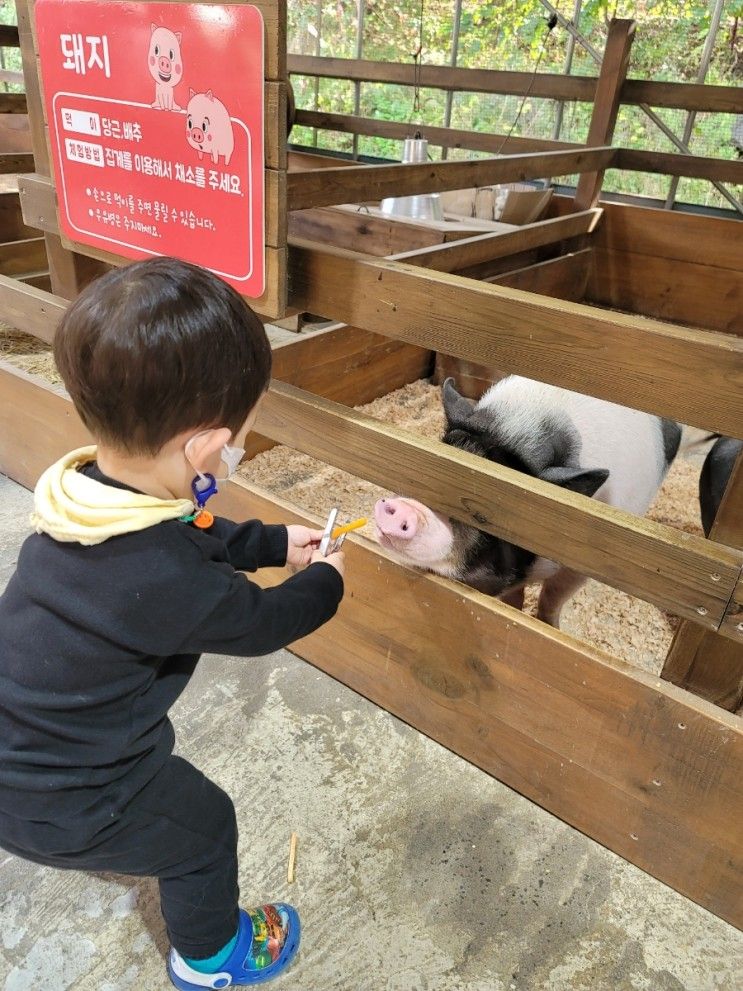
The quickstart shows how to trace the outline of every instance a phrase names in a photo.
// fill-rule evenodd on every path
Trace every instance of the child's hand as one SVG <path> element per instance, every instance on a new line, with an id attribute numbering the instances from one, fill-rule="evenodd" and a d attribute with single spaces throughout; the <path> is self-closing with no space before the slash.
<path id="1" fill-rule="evenodd" d="M 329 564 L 337 570 L 342 577 L 344 577 L 345 571 L 345 555 L 343 551 L 339 551 L 328 554 L 324 557 L 318 549 L 312 554 L 311 563 L 322 562 Z"/>
<path id="2" fill-rule="evenodd" d="M 317 551 L 323 535 L 323 531 L 312 530 L 307 527 L 299 525 L 287 525 L 287 531 L 288 535 L 287 564 L 297 567 L 304 567 L 311 562 L 313 552 Z"/>

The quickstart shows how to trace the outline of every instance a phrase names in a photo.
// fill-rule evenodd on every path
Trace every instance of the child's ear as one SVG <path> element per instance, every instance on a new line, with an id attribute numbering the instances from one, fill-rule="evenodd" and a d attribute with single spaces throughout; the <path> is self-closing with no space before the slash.
<path id="1" fill-rule="evenodd" d="M 201 431 L 187 441 L 185 447 L 185 456 L 196 472 L 206 473 L 209 463 L 214 455 L 221 451 L 222 447 L 230 441 L 232 434 L 228 428 L 213 428 Z"/>

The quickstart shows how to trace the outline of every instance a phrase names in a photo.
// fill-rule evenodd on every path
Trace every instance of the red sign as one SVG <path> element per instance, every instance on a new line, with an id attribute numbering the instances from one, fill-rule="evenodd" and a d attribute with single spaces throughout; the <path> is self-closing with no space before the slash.
<path id="1" fill-rule="evenodd" d="M 40 60 L 57 186 L 61 228 L 69 239 L 136 260 L 153 255 L 173 255 L 211 269 L 248 297 L 260 297 L 264 290 L 263 22 L 259 10 L 249 5 L 107 2 L 96 0 L 36 0 L 35 9 Z"/>

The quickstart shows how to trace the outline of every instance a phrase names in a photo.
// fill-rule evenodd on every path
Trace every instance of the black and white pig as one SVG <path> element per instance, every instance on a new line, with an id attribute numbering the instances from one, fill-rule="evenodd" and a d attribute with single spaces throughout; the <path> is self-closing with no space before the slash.
<path id="1" fill-rule="evenodd" d="M 702 523 L 705 535 L 709 535 L 737 457 L 743 449 L 743 441 L 726 437 L 719 437 L 706 456 L 699 480 L 699 494 Z"/>
<path id="2" fill-rule="evenodd" d="M 521 377 L 511 375 L 491 387 L 476 404 L 458 394 L 451 378 L 444 383 L 442 396 L 447 425 L 443 442 L 641 516 L 650 506 L 680 445 L 681 429 L 675 422 Z M 413 499 L 398 497 L 380 500 L 374 508 L 377 541 L 407 563 L 459 580 L 522 609 L 525 583 L 543 582 L 538 605 L 538 617 L 557 628 L 563 604 L 585 583 L 585 576 L 467 524 L 442 516 Z"/>

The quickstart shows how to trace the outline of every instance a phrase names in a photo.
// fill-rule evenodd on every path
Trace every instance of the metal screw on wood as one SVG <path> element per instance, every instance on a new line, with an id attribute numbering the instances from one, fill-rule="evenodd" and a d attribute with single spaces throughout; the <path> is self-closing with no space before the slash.
<path id="1" fill-rule="evenodd" d="M 708 611 L 706 607 L 700 606 L 698 606 L 696 612 L 697 610 L 698 614 L 702 616 L 707 615 Z"/>

